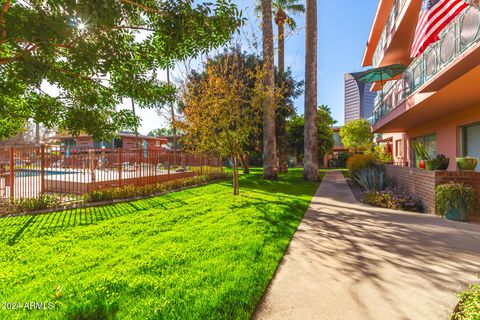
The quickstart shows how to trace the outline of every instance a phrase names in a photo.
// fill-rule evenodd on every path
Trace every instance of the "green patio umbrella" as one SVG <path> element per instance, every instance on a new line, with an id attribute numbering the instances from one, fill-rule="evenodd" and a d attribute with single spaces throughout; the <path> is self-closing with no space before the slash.
<path id="1" fill-rule="evenodd" d="M 396 76 L 402 73 L 406 70 L 406 66 L 402 64 L 394 64 L 392 65 L 371 69 L 360 73 L 354 78 L 358 81 L 366 83 L 371 83 L 380 81 L 383 85 L 383 81 L 387 81 L 392 79 Z"/>

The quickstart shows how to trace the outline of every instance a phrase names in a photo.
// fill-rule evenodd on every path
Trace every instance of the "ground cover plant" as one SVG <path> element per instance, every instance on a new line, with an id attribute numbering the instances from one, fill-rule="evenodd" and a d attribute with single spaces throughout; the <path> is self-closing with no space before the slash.
<path id="1" fill-rule="evenodd" d="M 477 284 L 473 284 L 463 291 L 459 292 L 458 295 L 460 301 L 454 313 L 451 318 L 453 320 L 480 320 L 480 286 L 477 282 Z"/>
<path id="2" fill-rule="evenodd" d="M 22 302 L 41 301 L 53 302 L 53 309 L 42 310 L 6 310 L 0 309 L 0 318 L 17 319 L 209 319 L 246 319 L 250 318 L 277 266 L 317 187 L 319 182 L 303 182 L 301 170 L 291 169 L 288 174 L 281 174 L 279 181 L 263 180 L 259 170 L 253 170 L 253 174 L 241 177 L 242 191 L 238 197 L 231 194 L 231 182 L 224 181 L 148 199 L 99 207 L 86 208 L 42 215 L 24 216 L 0 219 L 0 301 Z"/>

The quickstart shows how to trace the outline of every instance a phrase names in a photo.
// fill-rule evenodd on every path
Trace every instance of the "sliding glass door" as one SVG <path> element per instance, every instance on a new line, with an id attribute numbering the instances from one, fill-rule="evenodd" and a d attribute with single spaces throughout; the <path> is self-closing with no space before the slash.
<path id="1" fill-rule="evenodd" d="M 463 156 L 468 157 L 475 157 L 480 159 L 480 123 L 475 124 L 463 127 Z M 480 162 L 476 169 L 476 171 L 480 171 Z"/>

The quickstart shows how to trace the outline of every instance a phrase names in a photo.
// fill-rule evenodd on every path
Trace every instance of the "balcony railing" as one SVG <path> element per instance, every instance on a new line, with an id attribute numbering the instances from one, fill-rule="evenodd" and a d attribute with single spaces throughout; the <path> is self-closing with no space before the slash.
<path id="1" fill-rule="evenodd" d="M 395 0 L 386 23 L 380 38 L 373 56 L 372 61 L 374 67 L 378 67 L 378 64 L 385 51 L 388 47 L 390 43 L 392 37 L 396 30 L 395 27 L 398 17 L 403 9 L 407 0 Z"/>
<path id="2" fill-rule="evenodd" d="M 407 69 L 399 80 L 388 81 L 383 88 L 376 96 L 374 112 L 372 119 L 373 124 L 388 114 L 403 102 L 419 88 L 456 59 L 467 49 L 480 41 L 480 8 L 471 6 L 452 21 L 442 32 L 440 36 L 440 40 L 430 45 L 421 56 L 414 60 Z"/>

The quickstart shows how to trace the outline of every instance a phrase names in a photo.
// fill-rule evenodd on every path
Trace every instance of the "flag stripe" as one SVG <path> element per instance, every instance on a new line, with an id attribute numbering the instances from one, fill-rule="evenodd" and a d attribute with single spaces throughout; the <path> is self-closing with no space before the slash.
<path id="1" fill-rule="evenodd" d="M 416 34 L 423 36 L 417 38 L 417 40 L 414 44 L 414 48 L 419 49 L 417 48 L 423 44 L 419 43 L 428 39 L 427 30 L 432 26 L 432 20 L 439 19 L 437 18 L 442 18 L 447 10 L 451 8 L 449 7 L 459 1 L 450 2 L 446 5 L 442 5 L 442 1 L 438 2 L 430 11 L 426 10 L 424 11 L 423 20 L 421 26 L 417 30 Z"/>
<path id="2" fill-rule="evenodd" d="M 422 9 L 420 13 L 411 50 L 411 57 L 417 57 L 422 54 L 425 49 L 432 43 L 439 40 L 439 34 L 455 17 L 468 7 L 468 4 L 462 0 L 423 0 Z"/>

